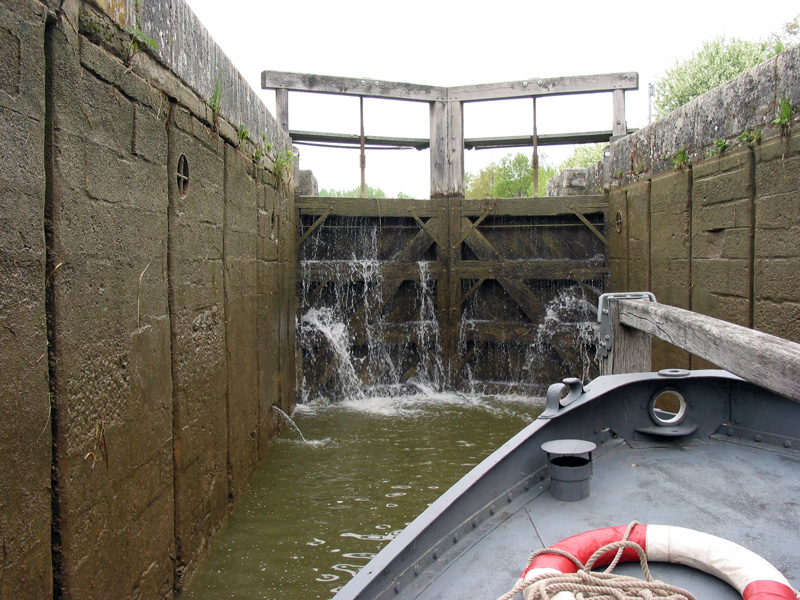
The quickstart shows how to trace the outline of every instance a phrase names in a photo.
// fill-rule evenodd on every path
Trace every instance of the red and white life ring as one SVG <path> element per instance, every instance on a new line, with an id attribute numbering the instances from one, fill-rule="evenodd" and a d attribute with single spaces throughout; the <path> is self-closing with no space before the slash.
<path id="1" fill-rule="evenodd" d="M 635 525 L 628 538 L 643 548 L 649 561 L 674 563 L 687 565 L 713 575 L 727 582 L 741 594 L 744 600 L 798 600 L 787 579 L 767 560 L 739 545 L 725 539 L 705 533 L 685 528 L 659 525 Z M 628 527 L 620 526 L 589 531 L 567 538 L 550 547 L 569 552 L 584 565 L 594 552 L 605 545 L 622 540 Z M 541 554 L 535 558 L 522 574 L 523 579 L 528 580 L 545 572 L 576 573 L 577 566 L 566 557 L 548 554 Z M 617 552 L 613 549 L 596 561 L 595 567 L 609 565 Z M 640 560 L 633 549 L 625 548 L 619 562 Z"/>

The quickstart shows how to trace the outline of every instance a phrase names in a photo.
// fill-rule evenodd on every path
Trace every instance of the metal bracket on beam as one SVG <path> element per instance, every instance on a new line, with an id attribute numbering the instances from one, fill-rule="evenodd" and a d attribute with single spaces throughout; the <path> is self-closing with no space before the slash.
<path id="1" fill-rule="evenodd" d="M 626 299 L 629 300 L 637 300 L 644 299 L 656 303 L 655 295 L 651 292 L 624 292 L 622 293 L 604 293 L 599 297 L 597 319 L 600 324 L 600 330 L 599 341 L 597 347 L 598 356 L 603 357 L 607 357 L 609 352 L 613 349 L 613 343 L 611 335 L 610 301 Z"/>

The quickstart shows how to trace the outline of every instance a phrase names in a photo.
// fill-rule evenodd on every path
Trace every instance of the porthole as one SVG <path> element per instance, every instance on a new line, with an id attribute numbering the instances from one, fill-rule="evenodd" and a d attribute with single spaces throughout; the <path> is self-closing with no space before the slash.
<path id="1" fill-rule="evenodd" d="M 650 405 L 650 416 L 655 423 L 660 426 L 673 426 L 678 424 L 683 421 L 686 416 L 687 408 L 686 400 L 681 392 L 673 388 L 665 388 L 656 393 L 651 400 Z"/>
<path id="2" fill-rule="evenodd" d="M 621 233 L 622 229 L 623 221 L 623 217 L 621 211 L 617 211 L 615 218 L 615 228 L 617 232 L 617 233 Z"/>
<path id="3" fill-rule="evenodd" d="M 178 160 L 177 173 L 177 187 L 181 198 L 186 198 L 189 191 L 189 182 L 190 184 L 188 161 L 184 155 L 181 155 Z"/>

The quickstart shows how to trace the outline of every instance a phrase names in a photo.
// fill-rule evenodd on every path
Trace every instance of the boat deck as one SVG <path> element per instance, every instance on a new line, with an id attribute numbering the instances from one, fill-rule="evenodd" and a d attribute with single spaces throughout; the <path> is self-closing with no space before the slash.
<path id="1" fill-rule="evenodd" d="M 398 600 L 415 598 L 424 592 L 425 600 L 476 597 L 494 599 L 512 588 L 533 550 L 551 545 L 566 537 L 593 529 L 627 524 L 634 519 L 646 524 L 672 525 L 696 529 L 731 540 L 763 556 L 779 569 L 796 589 L 800 586 L 800 565 L 796 564 L 800 529 L 800 457 L 796 452 L 731 443 L 723 436 L 716 436 L 681 446 L 654 447 L 613 440 L 599 447 L 595 454 L 590 497 L 576 502 L 557 501 L 551 496 L 547 479 L 497 510 L 494 518 L 458 542 L 469 546 L 466 551 L 443 556 L 436 568 L 429 569 L 396 593 Z M 686 588 L 698 598 L 737 599 L 741 596 L 726 583 L 691 568 L 655 562 L 651 567 L 654 578 Z M 615 572 L 640 576 L 639 564 L 620 565 Z"/>

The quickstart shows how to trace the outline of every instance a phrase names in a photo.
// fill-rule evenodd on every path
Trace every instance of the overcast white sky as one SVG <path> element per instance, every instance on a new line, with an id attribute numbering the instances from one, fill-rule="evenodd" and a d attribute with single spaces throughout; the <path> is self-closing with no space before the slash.
<path id="1" fill-rule="evenodd" d="M 760 41 L 800 13 L 798 0 L 664 2 L 563 0 L 545 2 L 510 0 L 485 2 L 409 0 L 402 2 L 293 0 L 271 1 L 239 0 L 186 0 L 224 51 L 274 114 L 274 92 L 260 90 L 260 72 L 267 69 L 446 86 L 519 80 L 531 78 L 636 71 L 640 77 L 640 90 L 626 93 L 628 125 L 636 128 L 648 123 L 648 86 L 677 62 L 690 57 L 706 40 L 721 36 Z M 367 183 L 392 195 L 402 192 L 417 197 L 429 196 L 429 152 L 412 150 L 367 151 Z M 538 130 L 542 133 L 611 129 L 611 94 L 538 100 Z M 289 93 L 290 125 L 291 129 L 359 133 L 358 99 Z M 468 104 L 465 109 L 465 137 L 530 134 L 532 127 L 531 100 L 522 100 Z M 429 137 L 427 104 L 365 99 L 366 134 Z M 358 150 L 333 150 L 299 146 L 301 168 L 313 170 L 321 188 L 352 189 L 360 184 Z M 467 151 L 466 170 L 474 172 L 510 150 Z M 571 148 L 542 148 L 553 165 L 571 153 Z"/>

